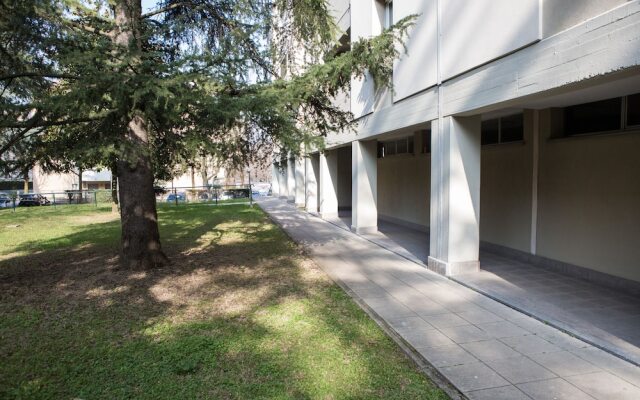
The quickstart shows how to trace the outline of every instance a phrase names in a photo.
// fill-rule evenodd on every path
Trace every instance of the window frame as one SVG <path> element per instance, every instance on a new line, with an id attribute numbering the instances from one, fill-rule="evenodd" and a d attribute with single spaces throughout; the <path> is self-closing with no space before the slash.
<path id="1" fill-rule="evenodd" d="M 636 95 L 640 95 L 640 93 L 634 93 L 629 95 L 621 96 L 598 100 L 590 102 L 576 104 L 560 108 L 563 113 L 566 108 L 579 105 L 614 99 L 621 99 L 620 105 L 621 109 L 620 118 L 620 128 L 612 130 L 602 130 L 584 133 L 570 135 L 566 133 L 566 123 L 563 119 L 561 130 L 557 136 L 550 138 L 555 140 L 560 139 L 567 139 L 585 137 L 594 136 L 622 134 L 636 132 L 640 131 L 640 123 L 632 125 L 628 123 L 628 97 Z"/>
<path id="2" fill-rule="evenodd" d="M 480 145 L 482 146 L 494 146 L 516 144 L 524 144 L 525 142 L 524 127 L 525 129 L 524 116 L 524 112 L 515 113 L 494 118 L 488 119 L 481 122 L 486 122 L 490 121 L 497 120 L 498 124 L 498 141 L 494 143 L 488 143 Z M 508 141 L 503 141 L 502 136 L 502 119 L 515 116 L 520 115 L 522 119 L 522 139 L 518 140 Z M 482 143 L 482 128 L 481 130 L 481 143 Z"/>
<path id="3" fill-rule="evenodd" d="M 378 158 L 384 158 L 392 156 L 411 156 L 415 155 L 415 139 L 413 135 L 411 135 L 395 139 L 384 140 L 378 141 L 380 147 L 378 151 Z M 398 143 L 403 142 L 406 150 L 400 154 L 398 151 Z M 387 151 L 392 147 L 393 149 L 392 154 Z"/>

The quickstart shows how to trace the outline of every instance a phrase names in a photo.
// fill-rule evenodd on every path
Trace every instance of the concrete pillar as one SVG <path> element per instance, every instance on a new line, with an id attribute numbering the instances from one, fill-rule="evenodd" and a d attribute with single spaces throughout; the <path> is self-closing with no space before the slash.
<path id="1" fill-rule="evenodd" d="M 322 218 L 333 217 L 338 217 L 337 181 L 338 177 L 338 152 L 335 150 L 327 150 L 319 156 L 320 204 L 320 214 Z"/>
<path id="2" fill-rule="evenodd" d="M 311 154 L 305 159 L 306 165 L 305 171 L 306 175 L 305 181 L 306 185 L 305 192 L 305 197 L 306 209 L 308 212 L 315 213 L 319 212 L 318 190 L 319 172 L 319 154 Z"/>
<path id="3" fill-rule="evenodd" d="M 305 207 L 305 157 L 301 156 L 295 158 L 295 163 L 294 167 L 295 171 L 295 188 L 294 199 L 296 207 Z"/>
<path id="4" fill-rule="evenodd" d="M 352 142 L 352 224 L 351 229 L 358 233 L 369 233 L 377 231 L 377 220 L 378 216 L 377 209 L 377 141 L 372 140 L 368 141 L 356 141 Z"/>
<path id="5" fill-rule="evenodd" d="M 471 117 L 444 117 L 432 123 L 431 207 L 430 224 L 430 254 L 427 264 L 430 270 L 449 276 L 479 271 L 479 228 L 480 206 L 480 159 L 481 151 L 480 116 Z"/>
<path id="6" fill-rule="evenodd" d="M 289 158 L 287 161 L 287 201 L 292 203 L 295 202 L 295 188 L 296 184 L 295 173 L 295 162 L 293 158 Z"/>
<path id="7" fill-rule="evenodd" d="M 285 162 L 285 164 L 279 163 L 278 168 L 279 193 L 279 197 L 282 199 L 286 199 L 287 197 L 288 186 L 287 179 L 287 167 Z"/>
<path id="8" fill-rule="evenodd" d="M 278 197 L 279 195 L 280 189 L 279 182 L 280 180 L 279 175 L 280 175 L 277 164 L 274 162 L 272 165 L 271 189 L 272 197 Z"/>

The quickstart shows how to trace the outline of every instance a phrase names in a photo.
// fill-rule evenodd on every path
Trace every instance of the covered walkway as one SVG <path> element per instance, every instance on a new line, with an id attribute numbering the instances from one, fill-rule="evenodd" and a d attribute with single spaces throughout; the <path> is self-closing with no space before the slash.
<path id="1" fill-rule="evenodd" d="M 452 278 L 460 283 L 562 330 L 593 345 L 634 363 L 640 366 L 640 298 L 636 297 L 595 284 L 482 250 L 480 254 L 481 269 L 480 273 L 461 275 Z M 412 261 L 426 266 L 426 262 L 429 252 L 429 234 L 389 222 L 379 221 L 379 232 L 361 236 Z M 350 212 L 341 212 L 340 217 L 329 221 L 335 225 L 348 230 L 351 223 Z"/>
<path id="2" fill-rule="evenodd" d="M 440 275 L 431 272 L 419 265 L 372 242 L 372 237 L 364 238 L 297 209 L 292 205 L 276 199 L 265 199 L 259 204 L 292 238 L 306 247 L 315 261 L 359 303 L 405 350 L 434 380 L 451 384 L 449 392 L 455 399 L 457 391 L 472 399 L 640 399 L 640 368 L 587 343 L 571 336 Z"/>

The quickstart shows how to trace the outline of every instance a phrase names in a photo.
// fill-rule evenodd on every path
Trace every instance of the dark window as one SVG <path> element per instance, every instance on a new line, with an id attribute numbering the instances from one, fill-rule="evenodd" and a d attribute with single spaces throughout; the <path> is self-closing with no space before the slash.
<path id="1" fill-rule="evenodd" d="M 566 136 L 600 132 L 620 130 L 621 128 L 622 97 L 583 104 L 568 107 L 564 109 L 564 131 Z"/>
<path id="2" fill-rule="evenodd" d="M 421 131 L 422 143 L 422 153 L 424 154 L 431 153 L 431 131 L 429 130 L 423 130 Z"/>
<path id="3" fill-rule="evenodd" d="M 481 145 L 495 144 L 499 143 L 499 119 L 492 119 L 490 120 L 482 121 L 481 128 Z"/>
<path id="4" fill-rule="evenodd" d="M 523 114 L 517 114 L 509 116 L 500 118 L 500 143 L 515 142 L 523 140 Z"/>
<path id="5" fill-rule="evenodd" d="M 394 141 L 390 141 L 392 142 L 385 142 L 385 156 L 394 155 L 396 154 L 396 142 Z"/>
<path id="6" fill-rule="evenodd" d="M 377 145 L 377 153 L 378 158 L 384 158 L 385 154 L 385 143 L 381 142 L 378 142 Z"/>
<path id="7" fill-rule="evenodd" d="M 411 136 L 407 138 L 408 153 L 413 154 L 414 154 L 414 138 L 415 137 Z"/>
<path id="8" fill-rule="evenodd" d="M 627 126 L 635 126 L 640 125 L 640 93 L 638 94 L 631 95 L 627 97 L 627 120 L 626 122 Z"/>
<path id="9" fill-rule="evenodd" d="M 106 182 L 105 184 L 105 188 L 106 190 L 110 190 L 111 188 L 111 182 Z"/>
<path id="10" fill-rule="evenodd" d="M 397 140 L 396 143 L 397 149 L 396 147 L 397 154 L 406 154 L 408 151 L 407 138 L 402 138 L 404 139 Z"/>

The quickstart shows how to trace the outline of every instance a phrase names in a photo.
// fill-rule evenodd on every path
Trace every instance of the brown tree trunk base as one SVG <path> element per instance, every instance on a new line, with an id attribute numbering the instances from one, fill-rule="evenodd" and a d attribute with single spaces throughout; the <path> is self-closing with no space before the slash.
<path id="1" fill-rule="evenodd" d="M 168 259 L 161 248 L 154 188 L 153 184 L 154 178 L 150 158 L 143 148 L 135 154 L 136 162 L 126 161 L 119 161 L 117 167 L 118 172 L 119 200 L 122 230 L 121 237 L 121 264 L 124 268 L 133 269 L 146 269 L 162 267 L 168 263 Z M 129 124 L 129 136 L 144 136 L 146 132 L 143 119 L 135 116 Z"/>

